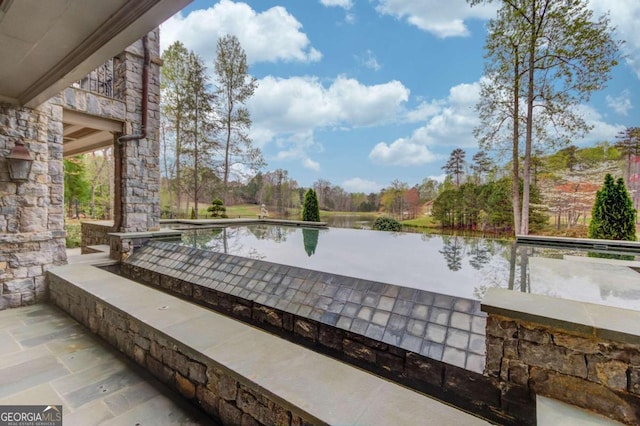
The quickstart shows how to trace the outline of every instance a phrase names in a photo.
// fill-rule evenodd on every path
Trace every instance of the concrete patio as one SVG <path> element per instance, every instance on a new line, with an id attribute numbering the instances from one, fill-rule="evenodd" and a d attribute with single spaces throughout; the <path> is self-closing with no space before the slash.
<path id="1" fill-rule="evenodd" d="M 63 312 L 50 304 L 39 304 L 0 312 L 0 355 L 3 361 L 0 371 L 0 405 L 63 405 L 63 420 L 66 425 L 197 425 L 213 424 L 212 419 L 189 404 L 180 396 L 169 389 Z"/>

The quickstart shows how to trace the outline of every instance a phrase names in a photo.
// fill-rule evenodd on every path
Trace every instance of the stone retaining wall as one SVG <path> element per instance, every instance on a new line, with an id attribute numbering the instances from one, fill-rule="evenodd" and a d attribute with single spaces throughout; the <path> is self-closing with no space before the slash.
<path id="1" fill-rule="evenodd" d="M 121 351 L 160 380 L 223 424 L 234 425 L 274 425 L 293 426 L 317 424 L 317 420 L 302 411 L 278 403 L 275 398 L 246 379 L 237 376 L 223 366 L 178 341 L 169 337 L 114 307 L 99 300 L 93 295 L 50 273 L 51 300 L 78 321 Z"/>
<path id="2" fill-rule="evenodd" d="M 81 222 L 81 244 L 82 254 L 88 254 L 87 247 L 98 245 L 110 245 L 110 238 L 109 233 L 113 231 L 113 222 Z"/>
<path id="3" fill-rule="evenodd" d="M 539 394 L 590 410 L 630 425 L 640 424 L 640 345 L 618 342 L 592 336 L 582 336 L 560 329 L 490 313 L 487 323 L 487 354 L 486 375 L 500 380 L 505 391 L 520 395 Z"/>

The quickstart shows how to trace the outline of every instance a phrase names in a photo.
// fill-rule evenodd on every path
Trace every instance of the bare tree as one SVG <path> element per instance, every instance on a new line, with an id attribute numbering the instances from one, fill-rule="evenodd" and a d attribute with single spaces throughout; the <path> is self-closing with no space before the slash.
<path id="1" fill-rule="evenodd" d="M 167 146 L 166 143 L 167 139 L 173 139 L 173 148 L 175 177 L 174 182 L 176 194 L 176 209 L 180 214 L 181 206 L 181 169 L 182 161 L 184 130 L 188 106 L 187 68 L 189 52 L 180 41 L 175 41 L 163 54 L 163 61 L 161 85 L 161 107 L 163 118 L 167 122 L 164 127 L 165 155 Z M 165 171 L 167 169 L 165 156 Z"/>
<path id="2" fill-rule="evenodd" d="M 225 204 L 227 200 L 228 185 L 230 173 L 234 165 L 240 165 L 252 169 L 259 169 L 266 164 L 259 148 L 254 147 L 248 133 L 251 123 L 250 115 L 244 104 L 253 94 L 257 86 L 256 79 L 249 75 L 246 54 L 236 36 L 226 35 L 217 41 L 217 55 L 215 61 L 215 72 L 217 79 L 217 91 L 216 91 L 220 122 L 224 140 L 222 144 L 224 151 L 222 165 L 223 182 L 225 193 Z"/>

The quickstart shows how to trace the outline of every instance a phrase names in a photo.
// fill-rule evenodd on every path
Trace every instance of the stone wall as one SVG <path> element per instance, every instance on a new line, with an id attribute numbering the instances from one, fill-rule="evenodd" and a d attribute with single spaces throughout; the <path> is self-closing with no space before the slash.
<path id="1" fill-rule="evenodd" d="M 105 221 L 101 222 L 81 222 L 81 243 L 82 253 L 85 254 L 87 247 L 95 245 L 110 245 L 110 237 L 108 234 L 113 231 L 113 222 L 109 221 Z"/>
<path id="2" fill-rule="evenodd" d="M 54 265 L 66 263 L 65 238 L 63 209 L 64 179 L 62 157 L 62 108 L 57 97 L 34 109 L 0 104 L 0 300 L 0 309 L 31 304 L 44 299 L 46 292 L 45 272 Z M 10 181 L 6 158 L 18 139 L 22 139 L 34 159 L 28 182 Z"/>
<path id="3" fill-rule="evenodd" d="M 144 232 L 114 233 L 109 233 L 110 259 L 122 262 L 126 260 L 138 249 L 155 240 L 167 240 L 171 241 L 180 240 L 181 235 L 181 231 L 175 230 L 160 230 L 162 231 Z"/>
<path id="4" fill-rule="evenodd" d="M 78 321 L 103 338 L 156 377 L 165 384 L 178 392 L 189 401 L 199 406 L 213 418 L 226 425 L 267 425 L 300 426 L 317 423 L 314 418 L 308 416 L 304 411 L 281 405 L 274 397 L 245 378 L 239 377 L 201 353 L 190 348 L 186 345 L 159 332 L 142 321 L 138 320 L 106 303 L 99 300 L 94 296 L 54 275 L 50 275 L 51 285 L 51 300 Z"/>
<path id="5" fill-rule="evenodd" d="M 117 232 L 141 232 L 158 230 L 160 217 L 159 196 L 160 171 L 159 166 L 160 73 L 159 46 L 159 30 L 157 29 L 148 34 L 148 45 L 150 50 L 151 62 L 149 74 L 149 83 L 147 137 L 142 139 L 116 143 L 114 158 L 116 165 L 115 179 L 117 184 L 116 192 L 115 219 Z M 142 77 L 144 60 L 142 41 L 138 41 L 114 58 L 114 96 L 124 101 L 126 108 L 126 121 L 125 130 L 127 135 L 140 134 L 142 119 Z"/>
<path id="6" fill-rule="evenodd" d="M 591 336 L 580 335 L 561 329 L 498 315 L 490 314 L 487 323 L 487 355 L 486 374 L 500 380 L 504 388 L 525 398 L 532 394 L 539 394 L 590 410 L 630 425 L 640 424 L 640 344 L 624 343 Z"/>
<path id="7" fill-rule="evenodd" d="M 126 121 L 126 110 L 124 102 L 116 99 L 74 87 L 70 87 L 65 89 L 60 97 L 64 109 L 75 111 L 91 115 L 118 121 Z"/>

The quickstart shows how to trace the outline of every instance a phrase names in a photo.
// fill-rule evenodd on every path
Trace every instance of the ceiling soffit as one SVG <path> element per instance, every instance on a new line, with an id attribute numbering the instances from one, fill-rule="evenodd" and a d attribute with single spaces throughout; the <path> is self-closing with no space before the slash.
<path id="1" fill-rule="evenodd" d="M 4 58 L 0 63 L 0 100 L 34 107 L 47 100 L 87 74 L 110 58 L 116 55 L 188 4 L 191 0 L 11 0 L 0 0 L 0 56 Z"/>

